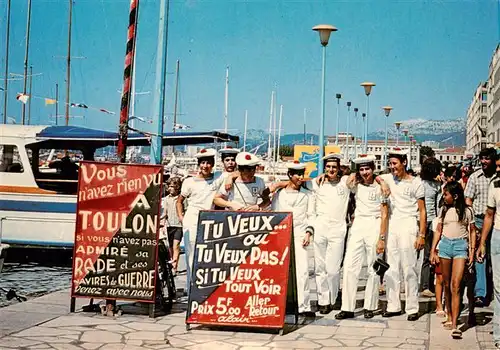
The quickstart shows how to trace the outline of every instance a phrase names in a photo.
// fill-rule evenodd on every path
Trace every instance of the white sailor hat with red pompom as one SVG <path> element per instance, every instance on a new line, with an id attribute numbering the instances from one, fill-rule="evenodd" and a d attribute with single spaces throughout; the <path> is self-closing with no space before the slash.
<path id="1" fill-rule="evenodd" d="M 231 147 L 232 146 L 227 146 L 217 151 L 222 155 L 235 155 L 239 153 L 240 153 L 240 149 Z"/>
<path id="2" fill-rule="evenodd" d="M 287 163 L 286 165 L 289 170 L 305 170 L 306 166 L 306 164 L 304 163 L 300 163 L 299 161 L 295 160 L 295 161 Z"/>
<path id="3" fill-rule="evenodd" d="M 339 161 L 343 158 L 343 155 L 338 153 L 329 153 L 329 154 L 324 156 L 322 159 L 324 160 L 335 159 Z"/>
<path id="4" fill-rule="evenodd" d="M 215 157 L 217 152 L 216 151 L 215 149 L 211 148 L 201 149 L 195 156 L 195 158 L 199 159 L 200 158 Z"/>
<path id="5" fill-rule="evenodd" d="M 353 162 L 357 165 L 372 163 L 376 160 L 376 159 L 375 155 L 371 154 L 359 154 L 358 157 L 353 160 Z"/>
<path id="6" fill-rule="evenodd" d="M 261 162 L 259 157 L 251 153 L 247 152 L 241 152 L 237 154 L 236 158 L 236 162 L 238 166 L 257 166 Z"/>
<path id="7" fill-rule="evenodd" d="M 392 147 L 388 152 L 389 156 L 392 155 L 394 155 L 403 156 L 408 154 L 408 150 L 405 150 L 399 147 Z"/>

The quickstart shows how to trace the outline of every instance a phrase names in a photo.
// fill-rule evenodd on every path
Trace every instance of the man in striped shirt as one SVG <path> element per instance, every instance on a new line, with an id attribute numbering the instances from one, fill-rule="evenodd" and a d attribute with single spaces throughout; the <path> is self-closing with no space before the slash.
<path id="1" fill-rule="evenodd" d="M 467 205 L 472 206 L 475 214 L 475 222 L 478 232 L 481 232 L 484 220 L 488 197 L 488 191 L 489 185 L 495 174 L 495 163 L 498 157 L 495 148 L 484 148 L 479 155 L 481 163 L 481 168 L 472 174 L 469 179 L 464 193 Z M 476 276 L 475 293 L 476 300 L 475 301 L 476 306 L 481 307 L 487 303 L 486 299 L 487 293 L 487 286 L 491 286 L 491 277 L 487 272 L 487 267 L 490 266 L 489 255 L 489 244 L 487 244 L 487 253 L 482 262 L 475 261 Z"/>

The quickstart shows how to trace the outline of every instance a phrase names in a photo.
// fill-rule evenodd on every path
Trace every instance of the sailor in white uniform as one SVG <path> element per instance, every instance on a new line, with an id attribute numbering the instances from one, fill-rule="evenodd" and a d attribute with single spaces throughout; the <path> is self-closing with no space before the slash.
<path id="1" fill-rule="evenodd" d="M 221 148 L 218 152 L 224 169 L 220 176 L 228 177 L 230 174 L 234 174 L 236 171 L 237 164 L 236 163 L 236 157 L 239 152 L 240 154 L 240 150 L 236 148 L 232 148 L 231 146 L 227 146 L 223 148 Z M 217 171 L 215 175 L 219 175 Z"/>
<path id="2" fill-rule="evenodd" d="M 323 158 L 325 173 L 324 179 L 318 186 L 317 181 L 313 181 L 314 203 L 314 209 L 316 214 L 314 243 L 315 269 L 319 310 L 321 314 L 326 314 L 332 311 L 337 297 L 340 285 L 340 268 L 343 256 L 346 231 L 346 216 L 350 191 L 347 185 L 347 176 L 342 176 L 340 165 L 341 154 L 329 154 Z"/>
<path id="3" fill-rule="evenodd" d="M 215 161 L 216 149 L 201 149 L 195 156 L 198 162 L 199 172 L 197 176 L 188 178 L 183 181 L 180 194 L 177 201 L 177 211 L 179 219 L 182 223 L 187 266 L 188 284 L 189 285 L 190 276 L 194 254 L 194 247 L 197 233 L 198 215 L 201 210 L 209 210 L 213 208 L 212 202 L 216 191 L 220 188 L 224 181 L 223 177 L 215 178 L 212 172 Z M 188 198 L 188 204 L 187 209 L 184 213 L 184 201 Z"/>
<path id="4" fill-rule="evenodd" d="M 289 181 L 285 188 L 280 188 L 273 196 L 271 207 L 273 211 L 292 212 L 293 216 L 293 233 L 297 287 L 298 309 L 300 314 L 306 317 L 315 317 L 315 313 L 311 311 L 310 298 L 308 252 L 307 248 L 311 242 L 311 239 L 314 232 L 314 221 L 313 194 L 311 190 L 305 187 L 304 176 L 306 164 L 295 162 L 287 164 Z"/>
<path id="5" fill-rule="evenodd" d="M 365 259 L 368 267 L 368 278 L 366 286 L 364 304 L 364 317 L 368 319 L 374 317 L 374 312 L 378 307 L 379 289 L 380 278 L 372 267 L 377 255 L 384 253 L 388 219 L 388 212 L 387 199 L 382 193 L 380 185 L 375 182 L 374 172 L 375 166 L 375 156 L 364 154 L 353 160 L 357 169 L 356 173 L 351 174 L 347 183 L 351 190 L 355 195 L 355 201 L 356 205 L 353 224 L 350 230 L 344 262 L 341 312 L 336 315 L 335 319 L 342 319 L 353 318 L 356 301 L 357 287 L 362 266 Z"/>
<path id="6" fill-rule="evenodd" d="M 235 180 L 230 190 L 226 190 L 225 186 L 221 186 L 214 198 L 214 205 L 234 211 L 259 211 L 269 206 L 270 202 L 268 190 L 263 179 L 255 175 L 257 165 L 260 163 L 260 159 L 253 154 L 246 152 L 240 152 L 236 157 L 236 162 L 238 166 L 239 175 Z"/>
<path id="7" fill-rule="evenodd" d="M 426 212 L 424 198 L 425 193 L 423 185 L 419 177 L 414 177 L 406 172 L 407 160 L 406 151 L 396 147 L 389 151 L 389 164 L 392 174 L 385 174 L 378 177 L 378 181 L 383 181 L 390 189 L 390 212 L 387 245 L 387 262 L 390 266 L 385 275 L 387 295 L 387 310 L 383 313 L 383 317 L 389 317 L 401 315 L 400 290 L 400 269 L 402 269 L 405 284 L 406 302 L 406 310 L 408 321 L 416 321 L 419 317 L 417 255 L 417 251 L 424 247 L 426 231 Z"/>

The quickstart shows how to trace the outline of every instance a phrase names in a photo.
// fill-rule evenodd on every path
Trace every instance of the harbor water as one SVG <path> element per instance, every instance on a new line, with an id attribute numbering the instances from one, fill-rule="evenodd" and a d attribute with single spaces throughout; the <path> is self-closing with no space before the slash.
<path id="1" fill-rule="evenodd" d="M 18 295 L 23 296 L 29 299 L 49 293 L 58 290 L 70 288 L 71 274 L 71 267 L 70 263 L 59 266 L 46 266 L 34 263 L 22 263 L 6 262 L 0 276 L 0 308 L 18 302 L 15 298 L 8 301 L 6 296 L 8 290 L 13 289 Z"/>

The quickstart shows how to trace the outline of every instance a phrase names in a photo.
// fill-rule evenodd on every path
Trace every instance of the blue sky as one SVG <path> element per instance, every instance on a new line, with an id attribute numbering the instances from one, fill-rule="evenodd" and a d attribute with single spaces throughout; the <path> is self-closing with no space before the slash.
<path id="1" fill-rule="evenodd" d="M 346 100 L 365 111 L 365 97 L 360 83 L 367 80 L 377 82 L 371 97 L 370 130 L 383 126 L 381 106 L 389 104 L 394 107 L 391 121 L 419 118 L 448 119 L 464 116 L 478 82 L 487 79 L 490 59 L 499 39 L 497 0 L 413 1 L 348 0 L 302 1 L 264 1 L 189 0 L 171 1 L 168 52 L 167 113 L 173 112 L 175 60 L 180 59 L 180 89 L 179 122 L 190 125 L 196 130 L 223 129 L 225 66 L 230 66 L 229 111 L 229 129 L 243 130 L 245 109 L 249 115 L 249 128 L 268 129 L 271 90 L 277 87 L 278 105 L 284 105 L 284 133 L 302 132 L 303 110 L 307 107 L 308 131 L 319 132 L 321 49 L 318 36 L 310 29 L 318 23 L 329 23 L 340 29 L 332 35 L 327 51 L 326 114 L 326 132 L 332 134 L 335 128 L 336 93 L 342 93 L 341 130 L 346 130 Z M 71 124 L 112 130 L 117 128 L 124 60 L 129 4 L 128 0 L 78 0 L 74 2 L 72 55 L 87 57 L 73 60 L 72 73 L 71 101 L 114 111 L 117 115 L 108 115 L 94 110 L 72 109 L 73 115 L 85 117 L 72 119 Z M 65 99 L 65 59 L 56 56 L 66 56 L 68 4 L 66 0 L 33 0 L 30 57 L 33 73 L 43 73 L 33 79 L 33 97 L 54 97 L 56 81 L 60 87 L 60 101 Z M 151 117 L 157 113 L 154 99 L 159 0 L 140 0 L 137 66 L 137 92 L 150 90 L 150 94 L 137 96 L 136 114 Z M 23 72 L 26 1 L 13 0 L 9 73 Z M 46 124 L 53 120 L 54 106 L 45 106 L 43 100 L 34 98 L 32 104 L 32 122 Z M 20 120 L 22 104 L 15 100 L 16 93 L 22 91 L 22 81 L 10 82 L 8 115 Z M 1 78 L 4 70 L 6 0 L 0 0 L 0 54 Z M 151 128 L 149 124 L 141 124 L 142 129 Z M 60 103 L 60 113 L 64 114 L 64 106 Z"/>

